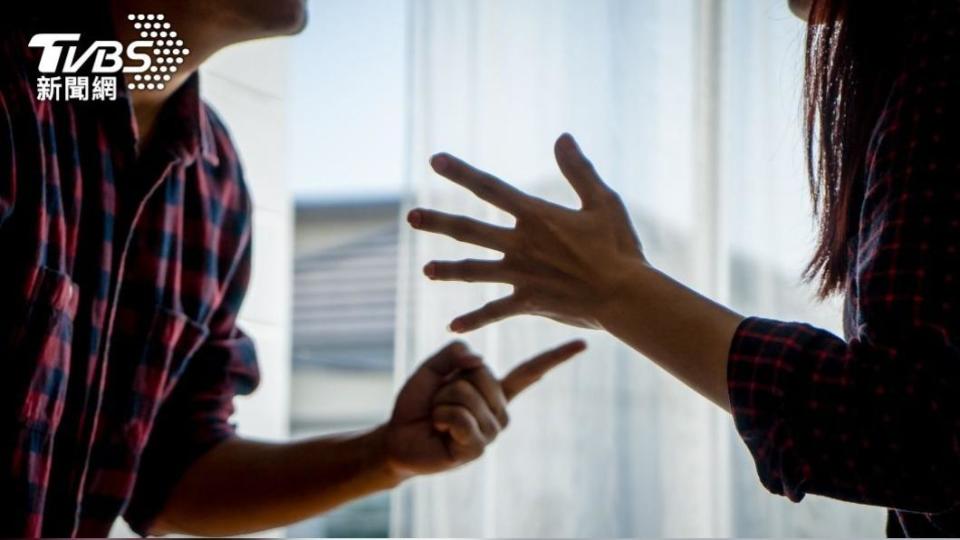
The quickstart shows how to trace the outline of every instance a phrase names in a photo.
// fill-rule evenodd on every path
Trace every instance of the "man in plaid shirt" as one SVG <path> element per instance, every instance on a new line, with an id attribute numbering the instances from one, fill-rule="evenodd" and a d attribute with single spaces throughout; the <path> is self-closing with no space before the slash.
<path id="1" fill-rule="evenodd" d="M 217 535 L 245 533 L 289 524 L 417 475 L 445 471 L 476 458 L 506 425 L 506 401 L 584 347 L 579 341 L 541 355 L 499 380 L 461 343 L 452 343 L 423 364 L 402 389 L 390 421 L 372 431 L 286 444 L 261 443 L 238 438 L 230 422 L 233 396 L 253 392 L 259 378 L 253 342 L 235 325 L 249 279 L 251 255 L 251 205 L 236 153 L 222 122 L 199 98 L 197 68 L 206 57 L 233 43 L 300 31 L 305 19 L 303 0 L 224 0 L 165 2 L 162 14 L 191 50 L 162 91 L 130 90 L 119 80 L 117 101 L 81 102 L 37 98 L 37 70 L 43 50 L 27 46 L 35 34 L 62 31 L 126 43 L 139 39 L 129 14 L 154 12 L 146 2 L 116 0 L 111 3 L 71 3 L 7 17 L 0 28 L 0 274 L 0 536 L 105 536 L 121 513 L 140 534 L 175 533 Z"/>

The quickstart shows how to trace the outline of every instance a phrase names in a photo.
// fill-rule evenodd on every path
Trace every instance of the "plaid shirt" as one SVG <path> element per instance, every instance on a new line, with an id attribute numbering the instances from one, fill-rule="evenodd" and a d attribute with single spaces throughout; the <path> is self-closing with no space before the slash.
<path id="1" fill-rule="evenodd" d="M 152 141 L 142 156 L 135 153 L 137 132 L 129 98 L 122 88 L 119 101 L 102 103 L 41 102 L 36 99 L 34 74 L 39 52 L 27 48 L 28 32 L 15 30 L 0 35 L 0 295 L 0 536 L 104 536 L 121 513 L 139 533 L 146 533 L 174 484 L 201 454 L 235 433 L 229 422 L 234 394 L 251 393 L 259 380 L 253 344 L 235 325 L 249 277 L 251 246 L 251 205 L 234 148 L 221 121 L 200 100 L 196 75 L 172 99 L 161 114 Z"/>
<path id="2" fill-rule="evenodd" d="M 865 199 L 861 210 L 859 231 L 850 248 L 851 266 L 844 316 L 847 340 L 811 326 L 756 318 L 745 320 L 736 334 L 729 359 L 729 389 L 736 425 L 755 459 L 761 482 L 771 491 L 798 502 L 807 493 L 889 508 L 888 530 L 892 536 L 960 536 L 960 33 L 960 6 L 955 0 L 921 4 L 923 13 L 904 18 L 912 28 L 901 72 L 875 129 L 866 162 Z"/>

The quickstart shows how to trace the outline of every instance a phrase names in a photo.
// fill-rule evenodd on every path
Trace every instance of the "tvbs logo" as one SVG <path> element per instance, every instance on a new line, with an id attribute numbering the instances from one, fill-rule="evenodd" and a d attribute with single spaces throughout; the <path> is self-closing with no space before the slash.
<path id="1" fill-rule="evenodd" d="M 173 78 L 190 52 L 171 24 L 162 14 L 130 14 L 127 19 L 141 38 L 126 45 L 118 41 L 97 40 L 84 50 L 80 47 L 81 33 L 48 33 L 34 35 L 28 46 L 42 49 L 38 70 L 41 75 L 37 78 L 37 99 L 41 101 L 65 100 L 70 101 L 104 101 L 117 99 L 117 81 L 121 76 L 130 90 L 147 91 L 162 91 Z M 77 75 L 81 70 L 86 70 L 93 76 Z"/>

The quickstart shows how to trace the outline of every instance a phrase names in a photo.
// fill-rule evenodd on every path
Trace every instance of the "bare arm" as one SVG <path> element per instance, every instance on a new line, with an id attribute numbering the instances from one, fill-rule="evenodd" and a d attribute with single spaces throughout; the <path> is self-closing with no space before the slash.
<path id="1" fill-rule="evenodd" d="M 623 272 L 627 279 L 618 296 L 618 301 L 610 303 L 600 312 L 598 318 L 604 329 L 652 360 L 693 389 L 726 411 L 731 412 L 727 381 L 728 356 L 732 339 L 739 325 L 743 320 L 742 316 L 686 287 L 645 263 L 638 262 Z"/>
<path id="2" fill-rule="evenodd" d="M 158 534 L 176 533 L 209 536 L 244 534 L 294 523 L 334 508 L 348 501 L 396 486 L 403 479 L 386 464 L 382 427 L 369 432 L 335 436 L 288 444 L 271 444 L 235 438 L 218 445 L 195 464 L 177 486 L 154 531 Z"/>

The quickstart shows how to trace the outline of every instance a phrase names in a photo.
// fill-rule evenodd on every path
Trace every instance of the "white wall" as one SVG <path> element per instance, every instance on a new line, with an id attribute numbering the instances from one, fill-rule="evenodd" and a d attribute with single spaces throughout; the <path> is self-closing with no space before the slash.
<path id="1" fill-rule="evenodd" d="M 298 118 L 292 123 L 290 184 L 297 196 L 313 198 L 375 196 L 398 193 L 402 187 L 406 155 L 406 0 L 310 0 L 309 5 L 309 24 L 303 33 L 290 40 L 293 66 L 290 77 L 292 102 Z"/>

